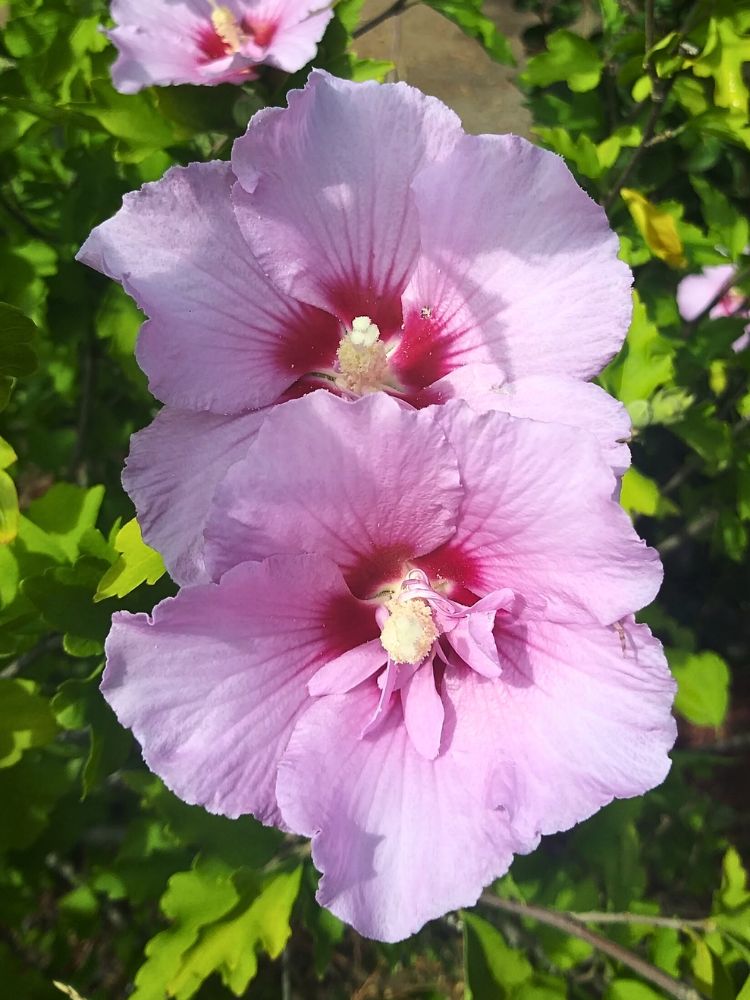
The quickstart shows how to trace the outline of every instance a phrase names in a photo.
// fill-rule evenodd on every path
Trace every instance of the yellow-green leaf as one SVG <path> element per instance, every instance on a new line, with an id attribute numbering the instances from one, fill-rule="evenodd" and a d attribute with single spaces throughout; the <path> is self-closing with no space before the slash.
<path id="1" fill-rule="evenodd" d="M 653 254 L 666 262 L 669 266 L 677 268 L 684 267 L 686 263 L 682 241 L 679 236 L 675 219 L 671 214 L 652 203 L 642 194 L 632 189 L 622 188 L 621 195 L 627 205 L 634 222 Z"/>
<path id="2" fill-rule="evenodd" d="M 161 555 L 143 542 L 140 529 L 136 519 L 132 519 L 119 530 L 114 541 L 114 547 L 121 554 L 116 562 L 109 568 L 100 581 L 93 599 L 98 602 L 111 597 L 124 597 L 145 581 L 150 585 L 159 580 L 166 570 Z"/>

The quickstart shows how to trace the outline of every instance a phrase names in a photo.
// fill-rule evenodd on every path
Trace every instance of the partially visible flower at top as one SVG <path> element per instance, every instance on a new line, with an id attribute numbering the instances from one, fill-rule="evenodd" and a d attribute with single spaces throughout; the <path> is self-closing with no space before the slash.
<path id="1" fill-rule="evenodd" d="M 589 380 L 622 345 L 631 314 L 631 272 L 617 257 L 618 243 L 602 210 L 580 189 L 561 158 L 515 136 L 465 135 L 453 111 L 405 84 L 351 83 L 315 70 L 304 90 L 289 93 L 289 108 L 259 111 L 233 149 L 232 163 L 215 162 L 171 169 L 163 179 L 127 196 L 118 214 L 93 230 L 78 259 L 119 281 L 148 316 L 135 352 L 154 395 L 166 404 L 152 425 L 133 439 L 124 482 L 136 506 L 145 539 L 161 552 L 177 583 L 204 579 L 203 526 L 213 490 L 231 464 L 244 454 L 268 407 L 323 386 L 349 399 L 381 389 L 416 407 L 462 397 L 479 411 L 493 409 L 586 427 L 597 437 L 611 466 L 621 473 L 629 462 L 629 421 L 624 407 Z"/>
<path id="2" fill-rule="evenodd" d="M 687 276 L 679 284 L 677 290 L 677 302 L 681 316 L 690 323 L 705 310 L 723 288 L 729 284 L 736 270 L 732 265 L 707 266 L 701 273 Z M 747 304 L 747 296 L 737 289 L 730 287 L 715 304 L 710 311 L 709 315 L 712 319 L 731 316 L 750 319 L 750 308 Z M 750 345 L 750 323 L 732 345 L 733 350 L 739 352 Z"/>
<path id="3" fill-rule="evenodd" d="M 675 688 L 660 645 L 631 614 L 654 598 L 662 576 L 657 554 L 642 543 L 613 495 L 615 480 L 593 436 L 580 429 L 492 412 L 479 415 L 460 400 L 415 411 L 379 392 L 349 403 L 320 390 L 274 409 L 216 492 L 207 530 L 210 582 L 188 587 L 147 614 L 116 614 L 109 638 L 102 690 L 123 725 L 133 728 L 147 763 L 180 798 L 232 817 L 251 812 L 264 822 L 313 839 L 312 857 L 322 874 L 318 899 L 363 934 L 392 941 L 413 933 L 427 920 L 475 902 L 482 888 L 506 871 L 514 853 L 532 851 L 541 835 L 568 829 L 615 798 L 641 794 L 664 779 L 676 730 L 669 712 Z"/>
<path id="4" fill-rule="evenodd" d="M 312 59 L 332 14 L 331 4 L 323 0 L 138 0 L 113 0 L 110 11 L 117 25 L 107 33 L 120 53 L 111 70 L 115 86 L 121 93 L 132 93 L 151 85 L 242 83 L 255 78 L 260 63 L 294 73 Z"/>

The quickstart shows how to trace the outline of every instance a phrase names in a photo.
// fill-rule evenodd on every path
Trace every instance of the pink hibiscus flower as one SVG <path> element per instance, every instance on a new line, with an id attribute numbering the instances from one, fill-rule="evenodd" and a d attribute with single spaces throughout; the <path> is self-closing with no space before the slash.
<path id="1" fill-rule="evenodd" d="M 155 396 L 166 404 L 151 426 L 134 437 L 123 482 L 135 503 L 146 540 L 160 551 L 179 584 L 204 579 L 203 526 L 215 486 L 232 463 L 242 457 L 270 405 L 323 386 L 350 399 L 381 389 L 416 407 L 460 396 L 480 411 L 494 409 L 587 427 L 597 437 L 614 469 L 621 472 L 628 464 L 629 419 L 623 406 L 589 380 L 620 347 L 629 323 L 631 273 L 617 258 L 618 244 L 602 210 L 579 188 L 561 158 L 514 136 L 469 136 L 446 106 L 404 85 L 351 84 L 316 70 L 304 90 L 290 93 L 288 109 L 269 108 L 257 114 L 234 147 L 232 165 L 216 162 L 173 169 L 161 180 L 125 197 L 121 211 L 93 231 L 78 258 L 120 282 L 149 317 L 138 340 L 137 357 Z"/>
<path id="2" fill-rule="evenodd" d="M 541 835 L 567 829 L 616 797 L 636 796 L 664 780 L 676 731 L 669 711 L 675 690 L 659 643 L 630 614 L 653 598 L 662 578 L 658 556 L 638 539 L 626 514 L 612 498 L 615 479 L 592 435 L 580 429 L 492 412 L 480 415 L 459 400 L 415 411 L 380 393 L 352 402 L 319 391 L 275 409 L 217 491 L 209 518 L 206 560 L 213 582 L 187 587 L 147 615 L 117 614 L 109 638 L 102 690 L 123 724 L 133 729 L 148 765 L 183 799 L 231 817 L 246 813 L 312 840 L 312 859 L 323 874 L 317 898 L 363 934 L 392 942 L 452 908 L 474 904 L 482 888 L 506 871 L 514 853 L 533 850 Z"/>
<path id="3" fill-rule="evenodd" d="M 690 321 L 698 317 L 733 277 L 736 269 L 731 265 L 707 266 L 701 273 L 687 276 L 679 284 L 677 290 L 677 300 L 679 311 L 684 320 Z M 741 308 L 747 296 L 736 289 L 730 287 L 709 312 L 710 319 L 732 316 L 750 319 L 750 307 Z M 732 345 L 733 350 L 738 352 L 746 348 L 750 343 L 750 323 Z"/>
<path id="4" fill-rule="evenodd" d="M 257 66 L 264 64 L 295 73 L 315 56 L 317 47 L 332 16 L 331 4 L 325 0 L 130 0 L 113 0 L 110 10 L 117 26 L 106 33 L 120 53 L 112 68 L 113 84 L 121 93 L 133 93 L 151 85 L 244 83 L 257 77 Z"/>

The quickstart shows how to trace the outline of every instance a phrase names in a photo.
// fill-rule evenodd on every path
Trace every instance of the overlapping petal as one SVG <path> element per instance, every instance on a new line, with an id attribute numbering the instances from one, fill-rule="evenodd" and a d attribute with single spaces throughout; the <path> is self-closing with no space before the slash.
<path id="1" fill-rule="evenodd" d="M 162 180 L 144 185 L 141 191 L 126 195 L 120 212 L 94 230 L 78 253 L 78 259 L 120 282 L 150 319 L 140 334 L 136 356 L 156 397 L 174 407 L 228 414 L 271 404 L 307 370 L 332 363 L 340 338 L 339 324 L 332 316 L 288 298 L 268 281 L 243 239 L 232 212 L 229 192 L 234 181 L 229 165 L 218 161 L 169 170 Z"/>
<path id="2" fill-rule="evenodd" d="M 188 588 L 157 606 L 152 616 L 117 613 L 107 644 L 107 665 L 101 689 L 123 725 L 131 728 L 142 747 L 145 762 L 185 801 L 231 817 L 250 812 L 266 823 L 280 823 L 275 794 L 276 767 L 297 719 L 308 703 L 307 682 L 324 663 L 377 634 L 373 610 L 352 597 L 337 568 L 325 558 L 299 555 L 274 557 L 262 563 L 240 565 L 216 583 Z"/>
<path id="3" fill-rule="evenodd" d="M 405 85 L 354 84 L 314 70 L 304 90 L 290 92 L 288 110 L 265 112 L 254 118 L 246 134 L 235 142 L 231 164 L 240 184 L 234 193 L 238 222 L 261 265 L 279 287 L 295 298 L 331 312 L 347 323 L 360 314 L 372 317 L 385 336 L 401 328 L 401 297 L 419 253 L 419 222 L 410 186 L 419 168 L 442 157 L 461 135 L 459 119 L 441 103 Z"/>
<path id="4" fill-rule="evenodd" d="M 397 703 L 377 731 L 361 740 L 359 735 L 376 708 L 380 692 L 372 681 L 347 694 L 318 699 L 298 722 L 279 767 L 276 796 L 285 822 L 292 831 L 313 838 L 313 861 L 323 874 L 318 900 L 364 935 L 387 941 L 398 941 L 419 929 L 425 922 L 455 908 L 473 905 L 485 885 L 506 871 L 518 844 L 509 826 L 507 813 L 492 795 L 494 766 L 499 766 L 488 753 L 495 737 L 483 726 L 478 727 L 450 696 L 446 697 L 442 752 L 433 761 L 417 752 L 409 738 Z"/>
<path id="5" fill-rule="evenodd" d="M 671 764 L 668 755 L 677 734 L 670 711 L 676 688 L 661 646 L 646 626 L 633 624 L 632 617 L 618 628 L 590 625 L 558 624 L 542 620 L 497 625 L 496 637 L 504 674 L 495 686 L 476 676 L 447 674 L 446 683 L 464 691 L 472 686 L 478 689 L 473 709 L 464 704 L 464 712 L 495 735 L 495 755 L 513 762 L 513 777 L 506 802 L 514 829 L 522 840 L 567 829 L 614 799 L 641 795 L 664 780 Z"/>
<path id="6" fill-rule="evenodd" d="M 455 455 L 429 410 L 413 411 L 380 392 L 351 403 L 320 390 L 302 399 L 285 403 L 266 418 L 246 458 L 232 468 L 217 491 L 207 525 L 206 563 L 214 578 L 236 563 L 281 552 L 305 551 L 324 554 L 339 564 L 355 594 L 371 597 L 382 583 L 401 577 L 405 560 L 430 551 L 450 537 L 462 494 Z"/>
<path id="7" fill-rule="evenodd" d="M 582 428 L 592 433 L 598 440 L 605 458 L 616 475 L 622 475 L 630 464 L 630 451 L 626 443 L 631 433 L 631 423 L 626 407 L 596 384 L 561 375 L 532 375 L 512 381 L 506 381 L 493 365 L 470 364 L 455 370 L 418 395 L 418 403 L 439 405 L 451 399 L 461 399 L 469 403 L 476 412 L 502 411 L 518 417 L 526 417 L 544 422 L 563 424 Z"/>
<path id="8" fill-rule="evenodd" d="M 512 417 L 499 411 L 478 416 L 462 403 L 449 403 L 432 411 L 455 449 L 464 494 L 455 533 L 445 546 L 418 562 L 432 577 L 451 579 L 480 595 L 506 586 L 522 594 L 544 599 L 551 620 L 569 621 L 591 616 L 607 625 L 652 601 L 663 578 L 658 555 L 638 538 L 627 515 L 612 498 L 615 482 L 592 435 L 575 428 Z"/>
<path id="9" fill-rule="evenodd" d="M 123 484 L 139 513 L 139 521 L 145 541 L 160 552 L 171 576 L 180 585 L 208 581 L 203 554 L 205 521 L 216 486 L 234 462 L 245 455 L 265 416 L 265 411 L 255 411 L 231 417 L 198 411 L 180 410 L 165 407 L 148 427 L 133 436 L 123 476 Z"/>
<path id="10" fill-rule="evenodd" d="M 493 363 L 510 380 L 534 374 L 566 374 L 587 379 L 598 372 L 622 345 L 631 318 L 631 270 L 617 258 L 618 240 L 609 228 L 605 213 L 580 189 L 561 158 L 514 136 L 463 136 L 447 156 L 424 167 L 412 183 L 420 224 L 421 257 L 405 295 L 405 332 L 392 364 L 407 385 L 425 386 L 468 363 Z"/>

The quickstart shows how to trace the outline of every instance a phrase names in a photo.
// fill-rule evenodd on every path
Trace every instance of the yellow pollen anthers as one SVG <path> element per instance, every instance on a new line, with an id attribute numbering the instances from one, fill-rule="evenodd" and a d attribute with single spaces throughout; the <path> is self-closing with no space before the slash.
<path id="1" fill-rule="evenodd" d="M 337 353 L 342 382 L 347 389 L 359 395 L 376 391 L 381 388 L 387 369 L 386 346 L 380 339 L 380 329 L 368 316 L 359 316 L 352 321 L 352 328 L 341 341 Z"/>
<path id="2" fill-rule="evenodd" d="M 244 36 L 235 16 L 228 7 L 214 5 L 211 15 L 211 22 L 217 34 L 233 54 L 239 51 L 244 40 Z"/>
<path id="3" fill-rule="evenodd" d="M 417 599 L 401 602 L 393 599 L 388 603 L 389 617 L 382 627 L 380 641 L 394 663 L 420 664 L 428 654 L 439 634 L 429 607 L 424 601 Z"/>

